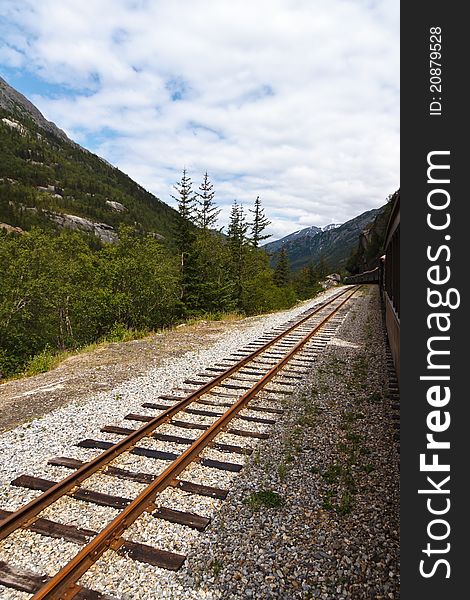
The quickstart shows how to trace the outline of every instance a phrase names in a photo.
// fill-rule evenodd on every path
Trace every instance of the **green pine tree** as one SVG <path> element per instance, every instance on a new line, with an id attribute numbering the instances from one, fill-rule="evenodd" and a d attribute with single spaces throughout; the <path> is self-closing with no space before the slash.
<path id="1" fill-rule="evenodd" d="M 186 301 L 192 312 L 199 314 L 204 313 L 216 314 L 233 310 L 235 306 L 234 301 L 234 283 L 230 271 L 227 267 L 230 261 L 230 257 L 227 245 L 217 226 L 217 218 L 220 211 L 214 201 L 215 192 L 206 171 L 197 196 L 196 216 L 195 221 L 198 227 L 192 253 L 192 261 L 194 265 L 194 278 L 191 283 Z"/>
<path id="2" fill-rule="evenodd" d="M 246 235 L 249 227 L 244 212 L 243 206 L 238 204 L 235 199 L 232 206 L 229 224 L 227 232 L 228 242 L 235 285 L 235 295 L 238 306 L 240 305 L 242 294 L 242 285 L 245 262 L 247 239 Z"/>
<path id="3" fill-rule="evenodd" d="M 282 247 L 279 253 L 278 261 L 274 270 L 273 279 L 276 284 L 281 287 L 288 285 L 290 277 L 290 268 L 288 255 L 285 247 Z"/>
<path id="4" fill-rule="evenodd" d="M 264 210 L 261 205 L 260 197 L 258 195 L 254 205 L 254 210 L 249 209 L 254 216 L 252 223 L 250 223 L 251 229 L 251 233 L 250 240 L 252 244 L 255 248 L 259 247 L 260 242 L 272 236 L 271 235 L 262 233 L 271 222 L 267 218 L 264 213 Z"/>
<path id="5" fill-rule="evenodd" d="M 193 193 L 191 180 L 184 167 L 181 181 L 173 186 L 178 195 L 170 195 L 177 202 L 179 215 L 175 228 L 175 239 L 180 259 L 181 291 L 180 298 L 185 306 L 187 303 L 187 296 L 190 295 L 190 288 L 193 282 L 195 275 L 194 263 L 192 255 L 194 249 L 195 235 L 196 229 L 194 224 L 196 195 Z"/>
<path id="6" fill-rule="evenodd" d="M 178 251 L 182 254 L 188 251 L 194 238 L 194 225 L 196 196 L 193 191 L 191 178 L 187 174 L 184 168 L 181 180 L 173 186 L 178 195 L 170 195 L 176 201 L 180 218 L 177 221 L 175 235 Z"/>
<path id="7" fill-rule="evenodd" d="M 323 255 L 321 255 L 318 263 L 317 264 L 315 269 L 316 273 L 316 277 L 318 281 L 320 281 L 325 278 L 329 271 L 329 269 L 325 259 Z"/>
<path id="8" fill-rule="evenodd" d="M 214 202 L 215 192 L 213 188 L 213 184 L 209 181 L 207 170 L 204 175 L 202 183 L 199 187 L 199 191 L 197 194 L 197 200 L 196 217 L 195 221 L 198 227 L 204 230 L 214 229 L 216 225 L 218 214 L 219 216 L 220 210 L 216 206 Z"/>

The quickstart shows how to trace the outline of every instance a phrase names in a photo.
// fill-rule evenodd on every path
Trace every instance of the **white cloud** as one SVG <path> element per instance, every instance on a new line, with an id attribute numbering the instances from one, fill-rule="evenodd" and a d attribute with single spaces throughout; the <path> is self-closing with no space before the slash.
<path id="1" fill-rule="evenodd" d="M 304 226 L 340 222 L 379 205 L 398 186 L 399 104 L 398 4 L 393 0 L 255 0 L 181 0 L 177 2 L 116 0 L 62 1 L 3 0 L 8 27 L 0 59 L 6 66 L 26 68 L 48 82 L 66 86 L 71 94 L 34 96 L 34 100 L 43 113 L 78 140 L 101 139 L 89 148 L 107 158 L 165 201 L 183 166 L 187 167 L 196 184 L 207 168 L 224 208 L 236 197 L 247 205 L 259 194 L 272 222 L 271 231 L 277 237 Z M 113 133 L 104 143 L 102 133 Z"/>

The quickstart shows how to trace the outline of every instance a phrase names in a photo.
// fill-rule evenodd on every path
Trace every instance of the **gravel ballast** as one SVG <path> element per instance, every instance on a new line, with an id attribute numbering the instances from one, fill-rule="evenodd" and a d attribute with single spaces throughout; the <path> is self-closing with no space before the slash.
<path id="1" fill-rule="evenodd" d="M 212 523 L 213 534 L 206 534 L 188 562 L 191 567 L 180 573 L 182 585 L 194 588 L 193 598 L 203 597 L 240 599 L 253 598 L 301 599 L 399 599 L 399 458 L 395 416 L 387 393 L 388 383 L 385 349 L 378 294 L 376 288 L 369 288 L 353 301 L 354 306 L 295 396 L 289 399 L 287 411 L 276 426 L 268 443 L 259 445 L 256 455 L 236 481 L 230 497 Z M 258 492 L 273 492 L 259 498 Z M 278 500 L 280 507 L 268 506 Z"/>
<path id="2" fill-rule="evenodd" d="M 213 518 L 205 533 L 143 515 L 124 537 L 188 556 L 181 570 L 173 573 L 107 552 L 79 583 L 126 600 L 221 598 L 378 598 L 398 598 L 398 454 L 387 390 L 385 350 L 377 289 L 370 288 L 355 297 L 347 317 L 292 396 L 268 394 L 267 405 L 286 409 L 274 427 L 237 421 L 237 427 L 270 432 L 270 440 L 239 439 L 229 434 L 220 435 L 218 441 L 254 447 L 252 456 L 228 454 L 211 449 L 204 452 L 207 457 L 246 465 L 240 474 L 192 465 L 183 473 L 186 480 L 231 490 L 226 501 L 221 501 L 169 489 L 162 495 L 161 504 Z M 185 379 L 216 363 L 270 329 L 281 324 L 338 290 L 330 290 L 321 297 L 293 309 L 265 317 L 250 326 L 226 332 L 203 350 L 190 351 L 104 393 L 77 401 L 4 434 L 0 439 L 2 477 L 0 508 L 12 510 L 40 493 L 9 486 L 9 482 L 23 473 L 58 480 L 71 471 L 45 465 L 51 456 L 67 456 L 87 461 L 101 451 L 70 445 L 86 438 L 116 441 L 121 438 L 98 432 L 105 423 L 131 427 L 139 425 L 123 418 L 129 412 L 154 415 L 159 413 L 142 407 L 142 402 L 155 402 L 158 395 L 182 385 Z M 45 551 L 48 539 L 28 531 L 20 531 L 0 544 L 0 559 L 19 567 L 53 574 L 64 559 L 81 547 L 58 539 Z M 93 529 L 112 519 L 118 512 L 108 507 L 94 507 L 93 516 L 87 516 L 85 504 L 67 497 L 40 516 Z M 132 498 L 141 485 L 108 477 L 105 490 L 95 478 L 86 487 Z M 137 471 L 149 472 L 149 460 L 127 454 L 112 464 Z M 177 445 L 147 440 L 139 446 L 176 452 Z M 30 596 L 0 586 L 0 598 L 11 599 Z M 151 473 L 159 473 L 169 463 L 153 460 Z M 209 422 L 204 417 L 186 414 L 185 420 L 196 423 Z M 31 558 L 36 551 L 42 554 L 40 563 Z M 186 431 L 185 437 L 196 437 L 195 431 Z M 261 416 L 249 409 L 241 414 Z M 177 429 L 165 425 L 166 434 Z"/>

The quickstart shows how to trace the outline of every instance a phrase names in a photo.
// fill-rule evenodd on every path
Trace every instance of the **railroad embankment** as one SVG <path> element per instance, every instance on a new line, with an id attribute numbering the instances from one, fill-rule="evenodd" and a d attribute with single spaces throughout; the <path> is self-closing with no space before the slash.
<path id="1" fill-rule="evenodd" d="M 299 312 L 300 307 L 272 314 L 245 318 L 216 321 L 201 321 L 194 324 L 184 325 L 135 341 L 103 344 L 91 351 L 77 354 L 66 359 L 51 371 L 30 377 L 0 383 L 0 433 L 47 414 L 56 409 L 74 403 L 86 403 L 97 394 L 111 392 L 118 386 L 154 370 L 186 357 L 190 360 L 193 355 L 221 341 L 229 348 L 243 342 L 242 334 L 247 336 L 258 331 L 284 321 Z M 302 302 L 301 307 L 308 306 L 311 302 Z M 317 298 L 332 294 L 331 290 Z"/>
<path id="2" fill-rule="evenodd" d="M 213 523 L 214 533 L 206 536 L 181 579 L 185 586 L 192 585 L 195 597 L 231 598 L 235 599 L 258 598 L 330 600 L 399 599 L 399 453 L 398 410 L 394 376 L 388 369 L 391 360 L 386 348 L 377 286 L 372 286 L 359 294 L 339 330 L 329 343 L 297 394 L 285 402 L 287 411 L 272 433 L 269 443 L 261 445 L 235 484 L 235 489 Z"/>
<path id="3" fill-rule="evenodd" d="M 0 543 L 0 596 L 13 600 L 24 600 L 36 584 L 30 572 L 51 577 L 71 559 L 89 536 L 113 521 L 117 513 L 167 469 L 168 461 L 175 461 L 199 441 L 214 421 L 252 386 L 289 353 L 291 363 L 250 399 L 232 423 L 218 432 L 213 445 L 204 446 L 179 474 L 184 487 L 168 485 L 125 533 L 124 545 L 116 552 L 107 551 L 80 580 L 81 585 L 114 598 L 147 600 L 246 599 L 292 599 L 341 600 L 397 599 L 399 595 L 399 473 L 397 392 L 386 345 L 377 286 L 366 286 L 356 291 L 350 287 L 330 303 L 320 302 L 339 293 L 336 288 L 292 310 L 235 322 L 201 324 L 167 333 L 156 339 L 109 346 L 106 354 L 75 357 L 90 362 L 72 377 L 70 369 L 78 365 L 64 363 L 60 382 L 55 371 L 34 378 L 4 385 L 4 407 L 10 412 L 14 402 L 26 409 L 17 420 L 23 424 L 0 435 L 1 472 L 0 509 L 11 512 L 40 496 L 40 490 L 67 476 L 71 469 L 89 468 L 94 459 L 109 451 L 115 457 L 105 471 L 91 473 L 82 487 L 41 509 L 42 520 L 12 533 Z M 163 420 L 155 434 L 141 438 L 130 453 L 115 454 L 123 435 L 133 435 L 137 426 L 162 418 L 157 415 L 193 394 L 199 394 L 171 420 Z M 174 572 L 167 560 L 178 558 L 180 568 Z M 206 382 L 219 372 L 221 378 L 206 389 Z M 45 416 L 33 419 L 37 410 Z"/>

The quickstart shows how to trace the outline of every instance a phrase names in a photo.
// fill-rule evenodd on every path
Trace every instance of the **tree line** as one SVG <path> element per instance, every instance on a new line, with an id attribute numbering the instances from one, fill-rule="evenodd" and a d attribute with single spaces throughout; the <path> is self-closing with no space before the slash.
<path id="1" fill-rule="evenodd" d="M 253 314 L 290 306 L 297 300 L 292 286 L 277 285 L 266 252 L 260 249 L 260 243 L 269 237 L 264 231 L 270 223 L 266 216 L 259 197 L 255 199 L 253 209 L 247 214 L 242 204 L 235 200 L 232 205 L 226 233 L 217 224 L 220 208 L 216 205 L 214 187 L 206 171 L 198 189 L 194 192 L 191 178 L 184 168 L 181 179 L 174 187 L 172 198 L 176 201 L 180 217 L 175 232 L 175 242 L 179 260 L 180 298 L 184 311 L 190 315 L 205 312 L 229 312 L 235 310 L 244 314 Z"/>
<path id="2" fill-rule="evenodd" d="M 76 349 L 96 341 L 108 339 L 123 339 L 123 333 L 155 330 L 170 326 L 189 318 L 210 315 L 216 318 L 231 312 L 249 315 L 290 307 L 299 299 L 314 295 L 318 290 L 319 272 L 313 267 L 291 275 L 287 256 L 282 252 L 275 268 L 270 268 L 269 257 L 259 244 L 269 237 L 265 232 L 269 222 L 258 196 L 248 213 L 240 202 L 233 202 L 226 232 L 217 224 L 220 208 L 216 205 L 214 187 L 206 172 L 198 189 L 194 192 L 191 179 L 184 169 L 181 179 L 174 187 L 173 198 L 177 201 L 179 215 L 168 243 L 138 228 L 122 225 L 115 244 L 97 244 L 96 238 L 82 232 L 63 230 L 59 232 L 34 228 L 21 235 L 0 230 L 0 372 L 5 376 L 21 372 L 32 359 L 42 353 Z"/>

